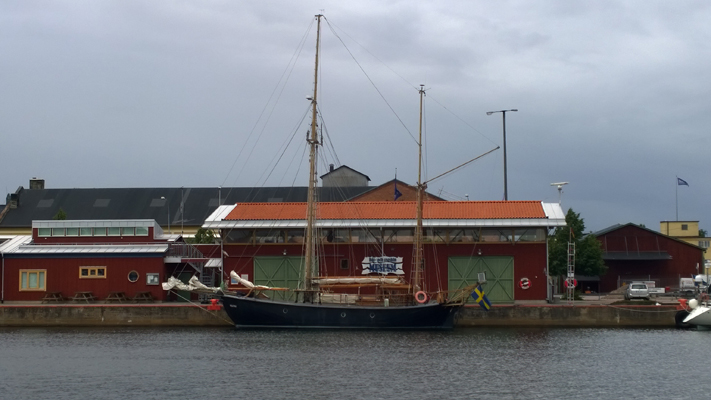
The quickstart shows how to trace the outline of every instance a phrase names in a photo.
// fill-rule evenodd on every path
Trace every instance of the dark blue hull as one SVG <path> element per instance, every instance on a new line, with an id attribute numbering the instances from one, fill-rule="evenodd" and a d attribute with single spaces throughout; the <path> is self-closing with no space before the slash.
<path id="1" fill-rule="evenodd" d="M 370 307 L 351 305 L 340 305 L 280 302 L 241 296 L 223 295 L 222 300 L 226 312 L 238 328 L 289 328 L 334 329 L 338 328 L 353 329 L 452 329 L 454 325 L 454 318 L 460 307 L 434 304 L 388 307 Z"/>

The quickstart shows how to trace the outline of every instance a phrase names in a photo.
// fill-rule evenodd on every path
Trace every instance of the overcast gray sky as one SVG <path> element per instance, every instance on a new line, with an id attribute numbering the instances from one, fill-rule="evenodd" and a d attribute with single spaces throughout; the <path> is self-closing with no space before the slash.
<path id="1" fill-rule="evenodd" d="M 95 187 L 189 187 L 306 185 L 303 151 L 309 115 L 302 121 L 312 89 L 315 40 L 314 14 L 324 13 L 319 105 L 339 162 L 368 175 L 375 186 L 395 177 L 410 183 L 416 182 L 417 132 L 419 83 L 427 88 L 426 114 L 427 175 L 431 177 L 502 144 L 502 115 L 487 116 L 485 111 L 517 108 L 520 112 L 507 114 L 508 199 L 558 201 L 552 182 L 569 181 L 563 192 L 563 206 L 581 213 L 588 231 L 633 221 L 658 231 L 660 220 L 676 220 L 676 189 L 680 220 L 700 220 L 702 228 L 711 229 L 709 171 L 711 3 L 703 1 L 321 1 L 5 1 L 0 3 L 0 190 L 13 192 L 32 177 L 44 177 L 48 188 Z M 499 150 L 459 172 L 430 184 L 429 191 L 449 199 L 499 200 L 503 198 L 503 150 Z M 321 165 L 336 161 L 333 152 L 324 150 Z M 676 175 L 690 184 L 676 187 Z M 292 135 L 292 143 L 273 167 Z"/>

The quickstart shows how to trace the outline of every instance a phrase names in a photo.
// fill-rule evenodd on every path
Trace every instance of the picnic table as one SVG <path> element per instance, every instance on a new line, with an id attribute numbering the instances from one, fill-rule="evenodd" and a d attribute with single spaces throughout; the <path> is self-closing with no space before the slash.
<path id="1" fill-rule="evenodd" d="M 86 301 L 88 303 L 97 300 L 97 297 L 93 295 L 94 294 L 90 291 L 78 291 L 80 292 L 75 292 L 75 296 L 70 299 L 76 302 L 82 301 Z"/>
<path id="2" fill-rule="evenodd" d="M 134 295 L 133 300 L 136 302 L 153 302 L 154 300 L 153 296 L 152 296 L 151 292 L 147 291 L 141 291 L 143 292 L 138 292 Z"/>
<path id="3" fill-rule="evenodd" d="M 46 303 L 55 302 L 60 302 L 64 301 L 64 297 L 61 294 L 61 292 L 46 292 L 44 296 L 41 300 L 42 303 L 48 302 Z"/>
<path id="4" fill-rule="evenodd" d="M 128 302 L 130 299 L 126 296 L 125 292 L 117 291 L 114 292 L 109 292 L 109 293 L 105 299 L 106 304 L 107 303 L 112 302 L 120 302 L 118 303 Z"/>

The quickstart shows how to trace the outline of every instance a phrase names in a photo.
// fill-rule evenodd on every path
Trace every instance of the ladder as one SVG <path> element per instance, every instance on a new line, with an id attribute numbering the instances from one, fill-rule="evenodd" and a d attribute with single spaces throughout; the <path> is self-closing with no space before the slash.
<path id="1" fill-rule="evenodd" d="M 574 301 L 575 289 L 575 283 L 577 283 L 575 280 L 575 243 L 573 241 L 568 242 L 567 267 L 566 292 L 567 305 L 573 305 Z"/>

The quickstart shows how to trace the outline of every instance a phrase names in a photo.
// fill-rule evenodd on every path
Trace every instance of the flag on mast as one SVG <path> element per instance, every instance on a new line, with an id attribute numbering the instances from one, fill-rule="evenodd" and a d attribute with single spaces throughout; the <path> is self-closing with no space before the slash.
<path id="1" fill-rule="evenodd" d="M 689 186 L 689 185 L 686 181 L 682 179 L 677 177 L 677 184 L 680 185 L 684 185 Z"/>
<path id="2" fill-rule="evenodd" d="M 402 194 L 397 188 L 397 169 L 395 173 L 394 190 L 394 201 L 396 201 L 400 196 L 401 198 Z"/>

